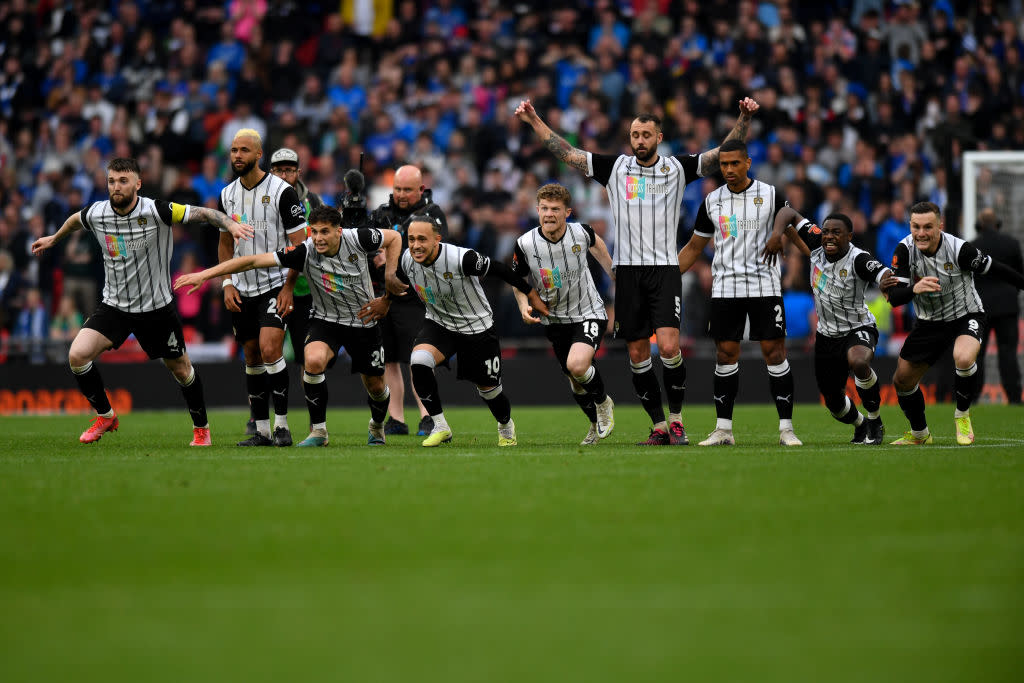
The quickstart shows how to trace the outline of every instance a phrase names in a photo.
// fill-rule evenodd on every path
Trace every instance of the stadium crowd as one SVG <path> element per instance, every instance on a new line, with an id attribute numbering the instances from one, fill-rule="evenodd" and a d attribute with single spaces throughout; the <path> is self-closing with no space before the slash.
<path id="1" fill-rule="evenodd" d="M 908 229 L 908 207 L 923 199 L 942 207 L 951 232 L 959 225 L 960 154 L 967 149 L 1024 149 L 1024 23 L 1020 3 L 883 0 L 788 1 L 674 0 L 481 1 L 271 2 L 264 0 L 11 1 L 0 4 L 0 334 L 13 340 L 70 339 L 98 300 L 103 273 L 97 242 L 81 231 L 44 258 L 32 258 L 29 245 L 40 236 L 54 233 L 70 212 L 107 197 L 106 162 L 115 156 L 139 159 L 145 196 L 216 208 L 220 189 L 232 179 L 227 150 L 237 129 L 253 128 L 264 137 L 264 168 L 275 148 L 297 150 L 304 182 L 328 204 L 339 206 L 345 190 L 340 177 L 364 155 L 373 206 L 388 199 L 394 168 L 415 163 L 448 217 L 449 241 L 508 261 L 519 236 L 536 225 L 536 188 L 553 180 L 571 188 L 575 216 L 608 240 L 611 217 L 603 187 L 560 165 L 512 113 L 520 100 L 529 97 L 553 129 L 581 148 L 611 153 L 629 149 L 625 133 L 635 112 L 655 112 L 664 122 L 663 154 L 694 153 L 717 146 L 736 120 L 736 101 L 749 94 L 760 104 L 748 141 L 755 177 L 781 188 L 791 204 L 818 221 L 838 210 L 852 217 L 855 243 L 887 262 Z M 231 334 L 218 288 L 180 299 L 181 315 L 207 340 Z M 174 272 L 189 272 L 217 263 L 217 233 L 176 225 Z M 699 338 L 706 327 L 711 259 L 706 258 L 686 275 L 683 333 Z M 790 335 L 813 330 L 804 261 L 794 252 L 785 273 Z M 686 187 L 678 244 L 685 244 L 702 197 L 723 182 L 718 175 Z M 510 292 L 495 309 L 502 336 L 526 334 Z M 40 346 L 28 346 L 32 358 L 43 358 Z"/>

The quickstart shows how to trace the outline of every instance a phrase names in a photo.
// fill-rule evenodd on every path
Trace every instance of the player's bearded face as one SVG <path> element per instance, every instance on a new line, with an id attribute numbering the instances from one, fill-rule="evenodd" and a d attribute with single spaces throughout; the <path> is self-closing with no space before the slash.
<path id="1" fill-rule="evenodd" d="M 657 148 L 662 139 L 662 135 L 653 122 L 640 122 L 634 121 L 631 127 L 630 134 L 630 143 L 633 154 L 639 162 L 644 163 L 649 161 L 654 158 L 657 153 Z"/>
<path id="2" fill-rule="evenodd" d="M 234 159 L 232 165 L 233 170 L 236 176 L 244 176 L 253 170 L 258 160 L 254 159 L 248 161 L 244 159 Z"/>
<path id="3" fill-rule="evenodd" d="M 124 174 L 117 174 L 111 173 L 108 177 L 108 192 L 111 205 L 116 209 L 125 209 L 132 205 L 135 201 L 139 183 L 139 179 L 134 173 Z"/>

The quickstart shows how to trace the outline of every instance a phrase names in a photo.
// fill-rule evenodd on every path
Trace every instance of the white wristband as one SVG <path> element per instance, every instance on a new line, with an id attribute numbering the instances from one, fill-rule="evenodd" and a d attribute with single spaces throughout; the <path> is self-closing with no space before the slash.
<path id="1" fill-rule="evenodd" d="M 229 278 L 222 280 L 222 289 L 227 287 L 228 285 L 232 285 L 233 287 L 233 281 Z"/>
<path id="2" fill-rule="evenodd" d="M 797 224 L 796 229 L 798 231 L 802 229 L 804 227 L 811 224 L 813 222 L 805 218 Z"/>

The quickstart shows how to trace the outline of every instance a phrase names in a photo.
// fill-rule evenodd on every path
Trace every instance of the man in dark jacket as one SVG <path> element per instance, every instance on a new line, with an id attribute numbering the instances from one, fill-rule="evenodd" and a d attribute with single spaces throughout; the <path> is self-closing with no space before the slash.
<path id="1" fill-rule="evenodd" d="M 425 310 L 418 297 L 408 295 L 394 298 L 388 314 L 382 321 L 385 361 L 385 380 L 391 391 L 389 411 L 390 416 L 385 425 L 385 434 L 409 434 L 409 429 L 404 420 L 404 382 L 402 365 L 408 365 L 414 340 L 424 322 Z M 396 170 L 393 181 L 393 191 L 388 202 L 377 208 L 371 216 L 371 224 L 380 229 L 394 229 L 401 234 L 403 251 L 408 248 L 407 230 L 410 218 L 414 215 L 427 216 L 438 226 L 442 238 L 447 237 L 447 221 L 443 210 L 432 201 L 431 190 L 424 187 L 420 168 L 405 164 Z M 434 423 L 413 389 L 413 394 L 421 415 L 417 432 L 420 436 L 430 434 Z M 371 273 L 376 287 L 383 286 L 383 256 L 379 253 Z"/>
<path id="2" fill-rule="evenodd" d="M 995 332 L 998 352 L 998 364 L 1001 381 L 1009 403 L 1020 405 L 1022 389 L 1021 371 L 1016 356 L 1019 338 L 1018 320 L 1020 312 L 1017 289 L 1011 284 L 986 275 L 978 275 L 976 279 L 976 288 L 982 300 L 988 319 L 989 327 Z M 999 231 L 1001 224 L 992 208 L 980 211 L 977 224 L 978 233 L 972 244 L 979 250 L 1018 272 L 1024 271 L 1024 261 L 1019 241 Z M 980 358 L 984 361 L 989 336 L 987 333 L 981 343 Z M 979 364 L 979 389 L 984 386 L 984 362 Z"/>

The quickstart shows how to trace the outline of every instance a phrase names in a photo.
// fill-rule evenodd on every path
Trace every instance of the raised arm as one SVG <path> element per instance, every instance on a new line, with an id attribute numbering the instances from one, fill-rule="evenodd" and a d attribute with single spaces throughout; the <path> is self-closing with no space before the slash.
<path id="1" fill-rule="evenodd" d="M 52 235 L 42 237 L 34 241 L 31 247 L 31 254 L 37 255 L 51 248 L 58 242 L 65 238 L 67 235 L 84 227 L 81 217 L 80 211 L 69 216 L 59 230 Z"/>
<path id="2" fill-rule="evenodd" d="M 754 114 L 759 108 L 759 104 L 751 98 L 747 97 L 739 102 L 740 115 L 735 125 L 725 140 L 737 139 L 745 142 L 749 131 L 750 123 Z M 719 148 L 717 147 L 701 154 L 700 160 L 701 175 L 706 177 L 719 171 Z"/>
<path id="3" fill-rule="evenodd" d="M 529 99 L 521 101 L 515 111 L 515 115 L 522 121 L 530 125 L 539 139 L 554 156 L 568 165 L 585 174 L 589 171 L 586 152 L 572 146 L 565 139 L 558 135 L 540 118 Z M 716 167 L 717 165 L 717 152 L 716 154 Z"/>
<path id="4" fill-rule="evenodd" d="M 195 291 L 206 281 L 214 278 L 258 268 L 266 268 L 278 266 L 275 253 L 267 253 L 243 256 L 229 259 L 197 273 L 186 274 L 179 277 L 174 284 L 174 290 L 191 285 L 190 293 Z"/>

